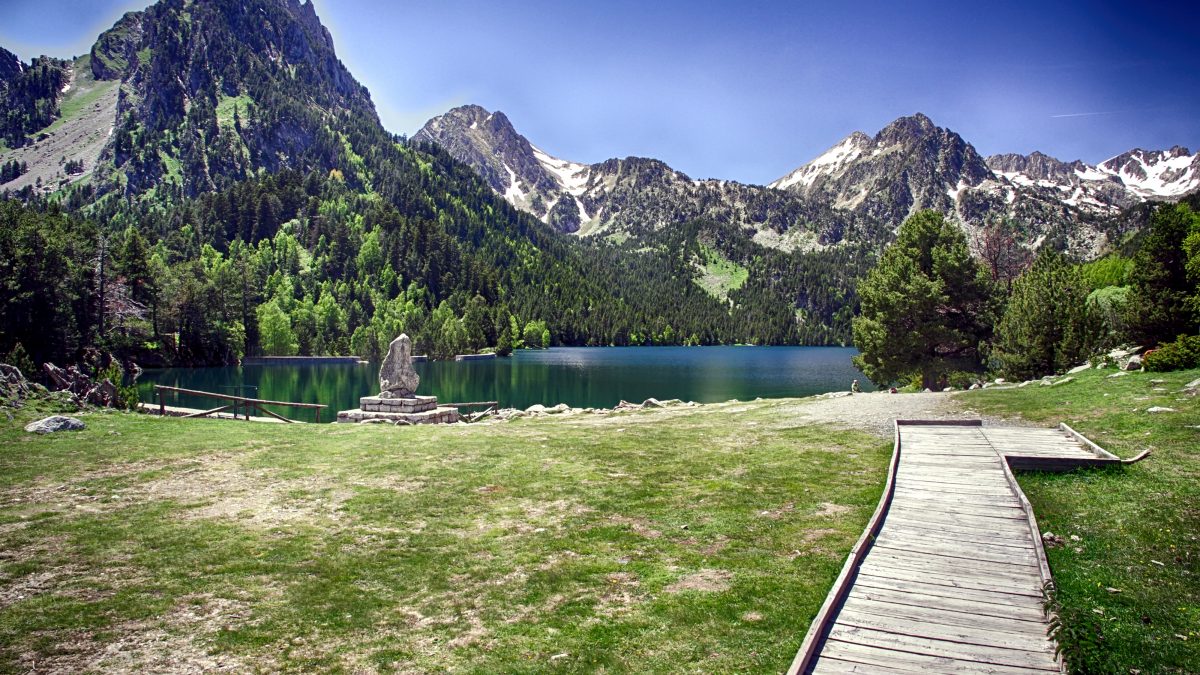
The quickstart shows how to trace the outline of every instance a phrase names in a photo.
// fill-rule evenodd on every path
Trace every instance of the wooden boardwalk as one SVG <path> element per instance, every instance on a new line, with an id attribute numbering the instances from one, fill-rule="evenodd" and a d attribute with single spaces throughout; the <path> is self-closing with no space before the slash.
<path id="1" fill-rule="evenodd" d="M 896 445 L 883 499 L 813 623 L 788 673 L 1014 673 L 1063 672 L 1063 666 L 1048 635 L 1049 620 L 1043 609 L 1043 588 L 1051 579 L 1033 512 L 1012 475 L 1011 468 L 1055 470 L 1122 462 L 1064 426 L 1057 430 L 981 426 L 981 421 L 950 422 L 897 421 Z"/>

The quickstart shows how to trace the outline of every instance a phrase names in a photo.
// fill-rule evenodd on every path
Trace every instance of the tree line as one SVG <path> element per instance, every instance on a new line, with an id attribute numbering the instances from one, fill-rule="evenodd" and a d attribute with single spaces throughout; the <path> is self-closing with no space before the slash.
<path id="1" fill-rule="evenodd" d="M 861 352 L 855 363 L 878 385 L 900 384 L 928 388 L 962 386 L 990 373 L 1023 380 L 1061 372 L 1120 345 L 1131 344 L 1157 349 L 1147 354 L 1146 365 L 1152 369 L 1200 367 L 1200 197 L 1192 196 L 1178 203 L 1153 205 L 1148 226 L 1129 243 L 1130 257 L 1116 252 L 1092 262 L 1077 261 L 1052 246 L 1044 246 L 1034 255 L 1014 247 L 983 245 L 995 255 L 972 256 L 966 237 L 960 229 L 932 210 L 915 214 L 902 224 L 897 238 L 858 287 L 862 313 L 853 320 L 854 343 Z"/>

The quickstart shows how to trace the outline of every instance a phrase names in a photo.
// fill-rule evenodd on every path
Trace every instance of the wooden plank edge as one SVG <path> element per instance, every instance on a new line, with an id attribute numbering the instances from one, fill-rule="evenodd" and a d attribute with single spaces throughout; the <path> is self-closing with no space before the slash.
<path id="1" fill-rule="evenodd" d="M 1094 442 L 1075 430 L 1064 422 L 1060 422 L 1059 428 L 1071 436 L 1089 450 L 1100 457 L 1115 460 L 1121 459 L 1114 454 L 1104 449 Z"/>
<path id="2" fill-rule="evenodd" d="M 1039 527 L 1032 506 L 1017 481 L 1007 461 L 1002 463 L 1005 477 L 1011 487 L 1021 503 L 1027 517 L 1027 521 L 1033 541 L 1044 591 L 1052 591 L 1054 587 L 1053 579 L 1046 555 Z M 1068 673 L 1065 660 L 1055 644 L 1055 657 L 1061 673 Z M 1058 618 L 1053 612 L 1047 612 L 1047 619 L 1051 624 Z M 1047 640 L 1053 641 L 1047 636 Z"/>
<path id="3" fill-rule="evenodd" d="M 883 493 L 875 511 L 850 553 L 824 602 L 810 625 L 803 641 L 786 673 L 790 675 L 799 675 L 809 672 L 821 650 L 825 637 L 835 621 L 838 611 L 849 593 L 858 569 L 882 527 L 885 516 L 893 498 L 896 476 L 902 450 L 900 428 L 901 420 L 894 420 L 894 448 Z"/>
<path id="4" fill-rule="evenodd" d="M 898 419 L 893 421 L 895 426 L 903 425 L 908 426 L 982 426 L 983 423 L 982 419 L 961 419 L 939 420 L 920 420 L 916 419 L 904 420 Z"/>

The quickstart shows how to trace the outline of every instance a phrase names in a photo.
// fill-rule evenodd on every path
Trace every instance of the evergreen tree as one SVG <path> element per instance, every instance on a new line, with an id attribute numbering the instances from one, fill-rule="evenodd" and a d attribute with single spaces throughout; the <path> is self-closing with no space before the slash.
<path id="1" fill-rule="evenodd" d="M 1193 299 L 1197 292 L 1196 278 L 1189 278 L 1184 243 L 1200 221 L 1200 217 L 1185 204 L 1172 205 L 1160 205 L 1153 214 L 1148 232 L 1134 259 L 1134 266 L 1130 276 L 1131 291 L 1127 311 L 1127 323 L 1132 341 L 1148 346 L 1171 341 L 1184 334 L 1190 335 L 1197 333 L 1197 319 Z"/>
<path id="2" fill-rule="evenodd" d="M 889 384 L 919 374 L 924 388 L 936 388 L 951 371 L 982 369 L 980 345 L 990 337 L 994 308 L 991 285 L 986 272 L 971 258 L 963 231 L 934 211 L 921 211 L 903 223 L 896 239 L 858 288 L 862 314 L 853 321 L 854 344 L 861 352 L 854 362 L 877 384 Z"/>
<path id="3" fill-rule="evenodd" d="M 1003 373 L 1010 378 L 1030 379 L 1064 370 L 1077 364 L 1086 358 L 1097 341 L 1098 323 L 1087 302 L 1089 291 L 1087 282 L 1080 268 L 1069 263 L 1063 255 L 1044 247 L 1030 269 L 1016 280 L 1004 314 L 998 326 L 994 354 L 999 359 Z"/>

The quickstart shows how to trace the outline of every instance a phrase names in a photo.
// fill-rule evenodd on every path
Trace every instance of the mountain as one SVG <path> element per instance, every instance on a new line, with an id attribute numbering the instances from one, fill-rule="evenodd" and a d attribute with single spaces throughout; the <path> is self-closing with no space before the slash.
<path id="1" fill-rule="evenodd" d="M 740 248 L 741 233 L 696 226 L 682 239 L 646 246 L 636 241 L 566 237 L 498 196 L 489 182 L 440 147 L 392 135 L 382 127 L 368 91 L 343 66 L 311 3 L 294 0 L 162 0 L 143 11 L 128 13 L 100 36 L 88 53 L 66 62 L 42 58 L 28 64 L 0 55 L 13 140 L 0 146 L 0 195 L 5 196 L 0 253 L 18 288 L 0 295 L 0 354 L 21 343 L 36 360 L 72 361 L 94 346 L 152 365 L 233 363 L 241 354 L 378 354 L 397 333 L 407 330 L 419 349 L 441 357 L 491 347 L 501 349 L 549 333 L 554 344 L 821 343 L 846 340 L 853 306 L 852 283 L 865 258 L 854 250 L 831 262 L 792 259 L 804 268 L 777 286 L 748 266 L 762 264 L 758 249 Z M 628 160 L 604 170 L 634 188 L 674 174 L 653 163 Z M 534 159 L 519 168 L 530 186 L 544 162 L 530 149 Z M 560 167 L 541 179 L 544 189 L 563 188 Z M 586 193 L 578 198 L 589 215 L 596 213 Z M 40 318 L 57 316 L 49 330 Z"/>
<path id="2" fill-rule="evenodd" d="M 823 204 L 755 186 L 721 180 L 695 180 L 658 160 L 634 157 L 584 164 L 554 157 L 519 134 L 502 111 L 490 112 L 474 104 L 453 109 L 428 121 L 412 140 L 437 144 L 459 160 L 471 165 L 507 202 L 565 233 L 622 237 L 646 233 L 698 219 L 727 223 L 746 230 L 759 243 L 782 250 L 811 250 L 852 238 L 863 238 L 874 226 L 873 220 L 833 210 Z"/>
<path id="3" fill-rule="evenodd" d="M 856 131 L 821 155 L 769 185 L 775 188 L 877 218 L 893 228 L 918 209 L 933 208 L 956 217 L 969 231 L 999 219 L 1018 222 L 1026 242 L 1036 244 L 1054 236 L 1083 254 L 1095 254 L 1111 243 L 1112 222 L 1127 208 L 1147 200 L 1174 199 L 1200 187 L 1200 158 L 1179 147 L 1166 151 L 1133 150 L 1093 167 L 1080 161 L 1066 163 L 1037 151 L 1029 155 L 1005 154 L 984 158 L 958 134 L 935 125 L 927 116 L 919 114 L 897 119 L 873 137 Z"/>

